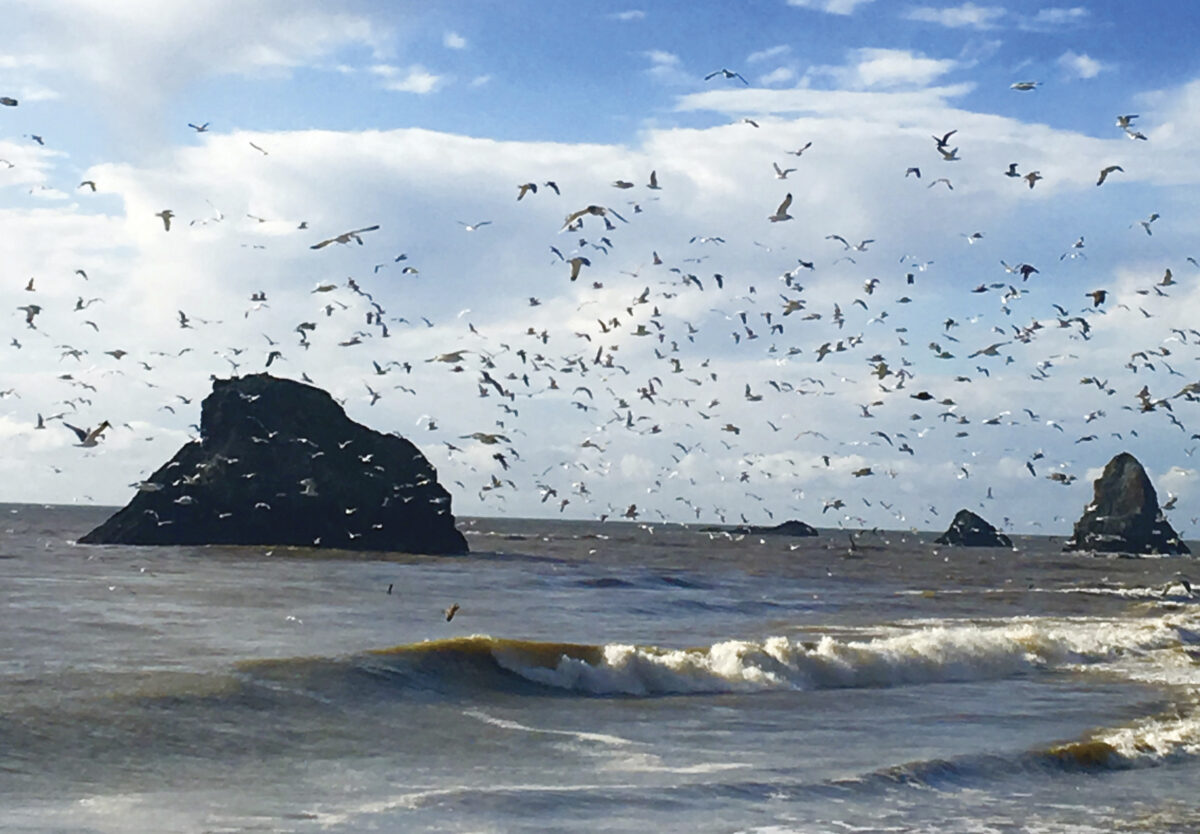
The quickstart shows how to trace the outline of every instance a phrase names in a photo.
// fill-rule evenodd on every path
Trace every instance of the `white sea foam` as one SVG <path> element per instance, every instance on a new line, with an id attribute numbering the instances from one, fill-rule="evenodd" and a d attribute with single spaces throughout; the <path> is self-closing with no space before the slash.
<path id="1" fill-rule="evenodd" d="M 620 746 L 632 744 L 631 740 L 612 735 L 587 732 L 533 727 L 519 722 L 490 715 L 482 710 L 476 709 L 469 709 L 462 713 L 467 716 L 496 727 L 530 733 L 567 736 L 583 741 L 594 742 L 606 745 Z"/>
<path id="2" fill-rule="evenodd" d="M 648 695 L 652 694 L 873 687 L 940 682 L 1000 679 L 1047 669 L 1063 669 L 1101 665 L 1139 668 L 1142 679 L 1155 680 L 1153 669 L 1161 667 L 1159 653 L 1176 653 L 1200 620 L 1180 614 L 1156 618 L 1107 620 L 1032 618 L 947 625 L 907 624 L 880 636 L 861 639 L 836 639 L 827 635 L 813 643 L 776 635 L 760 641 L 730 640 L 695 649 L 669 649 L 621 644 L 604 645 L 594 658 L 561 656 L 555 664 L 523 662 L 519 652 L 496 658 L 503 667 L 530 680 L 563 689 L 599 694 Z"/>

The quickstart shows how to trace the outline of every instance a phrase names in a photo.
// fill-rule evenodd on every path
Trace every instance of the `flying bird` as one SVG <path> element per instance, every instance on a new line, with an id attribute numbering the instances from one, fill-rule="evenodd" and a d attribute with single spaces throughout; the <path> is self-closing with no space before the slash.
<path id="1" fill-rule="evenodd" d="M 171 221 L 172 217 L 174 217 L 174 212 L 168 208 L 154 215 L 161 218 L 163 222 L 165 231 L 170 231 Z"/>
<path id="2" fill-rule="evenodd" d="M 732 79 L 736 78 L 742 81 L 742 83 L 748 86 L 746 79 L 739 73 L 723 68 L 707 74 L 703 80 L 707 81 L 717 76 L 721 76 L 726 79 Z"/>
<path id="3" fill-rule="evenodd" d="M 582 266 L 590 266 L 590 262 L 587 258 L 580 256 L 576 256 L 567 261 L 571 267 L 570 280 L 575 281 L 578 277 Z"/>
<path id="4" fill-rule="evenodd" d="M 773 214 L 767 217 L 773 223 L 792 219 L 792 216 L 787 213 L 792 201 L 792 194 L 788 193 Z"/>
<path id="5" fill-rule="evenodd" d="M 1034 188 L 1035 183 L 1043 178 L 1039 171 L 1031 171 L 1022 178 L 1027 182 L 1030 189 Z"/>
<path id="6" fill-rule="evenodd" d="M 1096 185 L 1099 186 L 1103 184 L 1108 176 L 1110 174 L 1117 171 L 1124 172 L 1124 169 L 1118 165 L 1111 165 L 1101 169 Z"/>
<path id="7" fill-rule="evenodd" d="M 83 429 L 64 423 L 64 425 L 75 433 L 80 442 L 72 445 L 87 448 L 95 447 L 98 443 L 101 435 L 111 424 L 106 420 L 94 429 Z"/>
<path id="8" fill-rule="evenodd" d="M 1031 91 L 1036 89 L 1042 83 L 1039 81 L 1019 81 L 1021 82 L 1016 82 L 1010 85 L 1010 89 L 1021 91 Z"/>
<path id="9" fill-rule="evenodd" d="M 493 222 L 489 220 L 485 220 L 472 224 L 468 224 L 461 221 L 456 221 L 463 226 L 465 231 L 474 231 L 486 225 L 490 225 Z"/>
<path id="10" fill-rule="evenodd" d="M 309 247 L 314 250 L 321 249 L 333 243 L 346 244 L 352 240 L 356 241 L 359 245 L 364 245 L 360 235 L 364 233 L 374 231 L 379 229 L 380 225 L 376 224 L 368 227 L 361 228 L 343 233 L 334 237 L 321 241 Z"/>
<path id="11" fill-rule="evenodd" d="M 18 106 L 18 100 L 10 97 L 5 96 L 0 98 L 0 105 L 11 107 L 15 107 Z"/>
<path id="12" fill-rule="evenodd" d="M 1018 163 L 1009 163 L 1008 170 L 1004 172 L 1005 176 L 1012 178 L 1017 178 L 1022 176 L 1017 170 Z"/>
<path id="13" fill-rule="evenodd" d="M 188 127 L 192 128 L 195 132 L 200 133 L 207 132 L 208 130 L 209 122 L 205 122 L 199 126 L 193 123 L 188 123 Z"/>

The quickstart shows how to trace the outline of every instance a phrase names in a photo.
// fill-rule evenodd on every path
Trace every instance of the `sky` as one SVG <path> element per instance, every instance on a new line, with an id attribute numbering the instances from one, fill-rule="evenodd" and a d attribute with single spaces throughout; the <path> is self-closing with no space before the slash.
<path id="1" fill-rule="evenodd" d="M 663 3 L 362 2 L 50 0 L 8 4 L 0 67 L 0 125 L 0 351 L 0 501 L 124 505 L 140 482 L 194 438 L 211 377 L 267 372 L 326 388 L 357 422 L 412 439 L 438 469 L 456 514 L 768 525 L 792 518 L 827 527 L 943 530 L 962 507 L 1011 532 L 1066 535 L 1092 497 L 1092 483 L 1112 455 L 1129 450 L 1144 464 L 1177 531 L 1198 536 L 1200 397 L 1200 159 L 1193 147 L 1200 130 L 1200 8 L 1191 2 L 971 3 L 828 0 Z M 81 448 L 73 430 L 112 423 L 95 447 Z"/>

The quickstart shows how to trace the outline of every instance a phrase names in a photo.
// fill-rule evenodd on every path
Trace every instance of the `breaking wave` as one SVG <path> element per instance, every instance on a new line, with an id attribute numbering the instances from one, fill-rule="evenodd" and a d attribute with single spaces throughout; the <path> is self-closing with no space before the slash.
<path id="1" fill-rule="evenodd" d="M 1191 647 L 1200 641 L 1200 621 L 1181 612 L 1162 617 L 1118 620 L 1037 618 L 943 625 L 915 623 L 866 636 L 824 636 L 809 640 L 777 635 L 760 640 L 727 640 L 692 648 L 668 648 L 648 645 L 560 643 L 505 639 L 485 635 L 423 642 L 338 658 L 303 658 L 242 664 L 241 671 L 258 680 L 307 679 L 307 685 L 364 676 L 393 690 L 415 688 L 442 692 L 529 688 L 596 696 L 633 696 L 878 687 L 993 680 L 1039 673 L 1101 667 L 1123 677 L 1151 683 L 1200 684 L 1200 670 L 1193 661 Z"/>

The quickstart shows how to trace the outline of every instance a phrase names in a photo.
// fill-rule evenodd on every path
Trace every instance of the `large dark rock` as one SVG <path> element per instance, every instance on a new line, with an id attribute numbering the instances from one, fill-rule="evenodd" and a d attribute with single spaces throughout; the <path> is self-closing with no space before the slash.
<path id="1" fill-rule="evenodd" d="M 1122 452 L 1112 459 L 1094 485 L 1094 497 L 1075 526 L 1073 535 L 1063 548 L 1068 551 L 1078 550 L 1141 554 L 1186 554 L 1190 552 L 1161 512 L 1155 491 L 1143 467 L 1132 454 Z"/>
<path id="2" fill-rule="evenodd" d="M 1012 540 L 978 515 L 966 509 L 961 509 L 956 515 L 949 527 L 935 542 L 939 544 L 972 547 L 1012 547 Z"/>
<path id="3" fill-rule="evenodd" d="M 213 382 L 213 392 L 202 402 L 201 440 L 189 442 L 142 484 L 133 501 L 79 541 L 96 544 L 181 545 L 209 544 L 282 545 L 423 553 L 463 553 L 469 549 L 451 514 L 451 496 L 437 481 L 436 470 L 410 441 L 396 435 L 382 434 L 352 421 L 326 391 L 297 382 L 259 374 Z"/>
<path id="4" fill-rule="evenodd" d="M 803 522 L 796 520 L 789 520 L 777 525 L 769 526 L 747 525 L 739 525 L 732 527 L 709 527 L 701 528 L 701 532 L 725 532 L 742 534 L 765 535 L 776 535 L 798 537 L 818 536 L 818 530 Z"/>

